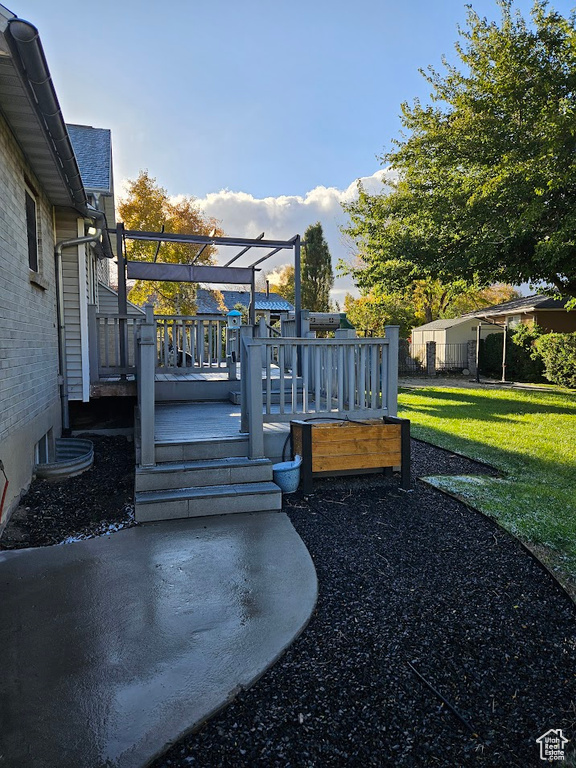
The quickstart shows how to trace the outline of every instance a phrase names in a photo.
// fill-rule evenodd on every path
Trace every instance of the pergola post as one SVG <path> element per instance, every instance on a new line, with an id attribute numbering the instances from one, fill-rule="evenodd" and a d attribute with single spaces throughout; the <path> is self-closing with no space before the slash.
<path id="1" fill-rule="evenodd" d="M 121 369 L 126 369 L 127 365 L 127 336 L 126 332 L 127 322 L 125 318 L 127 314 L 126 268 L 124 253 L 124 224 L 118 222 L 116 232 L 117 257 L 118 269 L 118 313 L 120 317 L 118 322 L 120 365 Z M 123 373 L 120 378 L 125 379 L 127 374 Z"/>
<path id="2" fill-rule="evenodd" d="M 294 292 L 295 314 L 295 319 L 296 337 L 300 338 L 302 336 L 301 301 L 301 239 L 299 234 L 294 239 L 294 266 L 295 270 L 294 277 Z"/>

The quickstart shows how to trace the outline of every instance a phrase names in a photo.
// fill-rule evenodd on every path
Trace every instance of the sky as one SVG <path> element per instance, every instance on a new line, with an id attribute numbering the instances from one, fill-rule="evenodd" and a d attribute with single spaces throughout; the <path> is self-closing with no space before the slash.
<path id="1" fill-rule="evenodd" d="M 354 198 L 358 178 L 374 193 L 382 187 L 381 156 L 400 133 L 401 102 L 428 101 L 430 88 L 418 68 L 441 67 L 443 54 L 454 63 L 458 26 L 466 26 L 466 4 L 460 0 L 245 0 L 166 0 L 162 3 L 143 0 L 101 0 L 92 4 L 72 0 L 2 0 L 13 12 L 37 26 L 66 122 L 111 128 L 117 192 L 144 167 L 170 195 L 193 195 L 206 214 L 217 217 L 228 236 L 287 238 L 321 221 L 334 261 L 354 256 L 338 228 L 347 222 L 340 203 Z M 496 0 L 471 0 L 475 12 L 490 19 L 500 18 Z M 337 279 L 334 296 L 339 302 L 352 286 L 349 278 Z M 556 0 L 551 6 L 568 16 L 576 0 Z M 527 17 L 532 4 L 529 0 L 517 0 L 515 6 Z"/>

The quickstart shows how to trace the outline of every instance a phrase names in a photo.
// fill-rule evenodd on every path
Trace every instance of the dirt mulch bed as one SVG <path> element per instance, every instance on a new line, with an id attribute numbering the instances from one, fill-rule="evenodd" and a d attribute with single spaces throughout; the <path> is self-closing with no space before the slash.
<path id="1" fill-rule="evenodd" d="M 565 738 L 576 737 L 576 608 L 557 584 L 514 539 L 474 510 L 417 481 L 411 494 L 399 490 L 397 481 L 376 477 L 318 481 L 310 498 L 297 494 L 285 498 L 285 507 L 315 561 L 319 582 L 319 597 L 315 614 L 305 632 L 251 690 L 245 692 L 197 733 L 183 739 L 153 764 L 157 768 L 193 766 L 212 767 L 395 766 L 519 766 L 540 765 L 537 738 L 551 728 L 563 728 Z M 413 464 L 415 475 L 485 473 L 490 469 L 426 444 L 413 441 Z"/>
<path id="2" fill-rule="evenodd" d="M 10 519 L 0 539 L 0 549 L 16 549 L 54 545 L 70 539 L 85 538 L 115 531 L 134 524 L 133 498 L 134 494 L 134 446 L 123 437 L 90 437 L 94 444 L 94 464 L 91 469 L 79 476 L 59 481 L 35 480 Z"/>

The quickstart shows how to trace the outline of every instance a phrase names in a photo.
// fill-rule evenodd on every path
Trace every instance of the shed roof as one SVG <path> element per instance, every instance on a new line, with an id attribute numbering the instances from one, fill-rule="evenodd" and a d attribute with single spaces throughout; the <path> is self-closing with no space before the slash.
<path id="1" fill-rule="evenodd" d="M 247 308 L 250 302 L 251 293 L 247 291 L 222 290 L 221 292 L 226 308 L 225 312 L 220 308 L 213 292 L 205 289 L 198 289 L 196 299 L 197 314 L 224 314 L 235 307 L 238 303 Z M 262 311 L 283 312 L 294 311 L 293 305 L 282 297 L 271 292 L 268 297 L 265 292 L 255 292 L 255 309 Z"/>
<path id="2" fill-rule="evenodd" d="M 458 318 L 442 319 L 436 320 L 418 327 L 411 329 L 414 331 L 420 331 L 443 330 L 468 322 L 476 318 L 473 316 L 463 316 Z"/>

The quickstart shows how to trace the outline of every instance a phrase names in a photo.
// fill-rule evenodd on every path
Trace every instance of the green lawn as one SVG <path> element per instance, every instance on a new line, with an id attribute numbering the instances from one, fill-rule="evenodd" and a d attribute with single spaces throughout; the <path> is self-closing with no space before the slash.
<path id="1" fill-rule="evenodd" d="M 401 390 L 399 400 L 399 415 L 411 419 L 412 436 L 489 463 L 502 472 L 502 478 L 470 477 L 433 477 L 430 481 L 441 488 L 456 494 L 475 507 L 495 518 L 507 529 L 528 543 L 544 547 L 551 551 L 551 563 L 565 572 L 572 580 L 576 580 L 576 393 L 567 392 L 500 389 L 454 389 L 428 387 L 417 390 Z"/>

